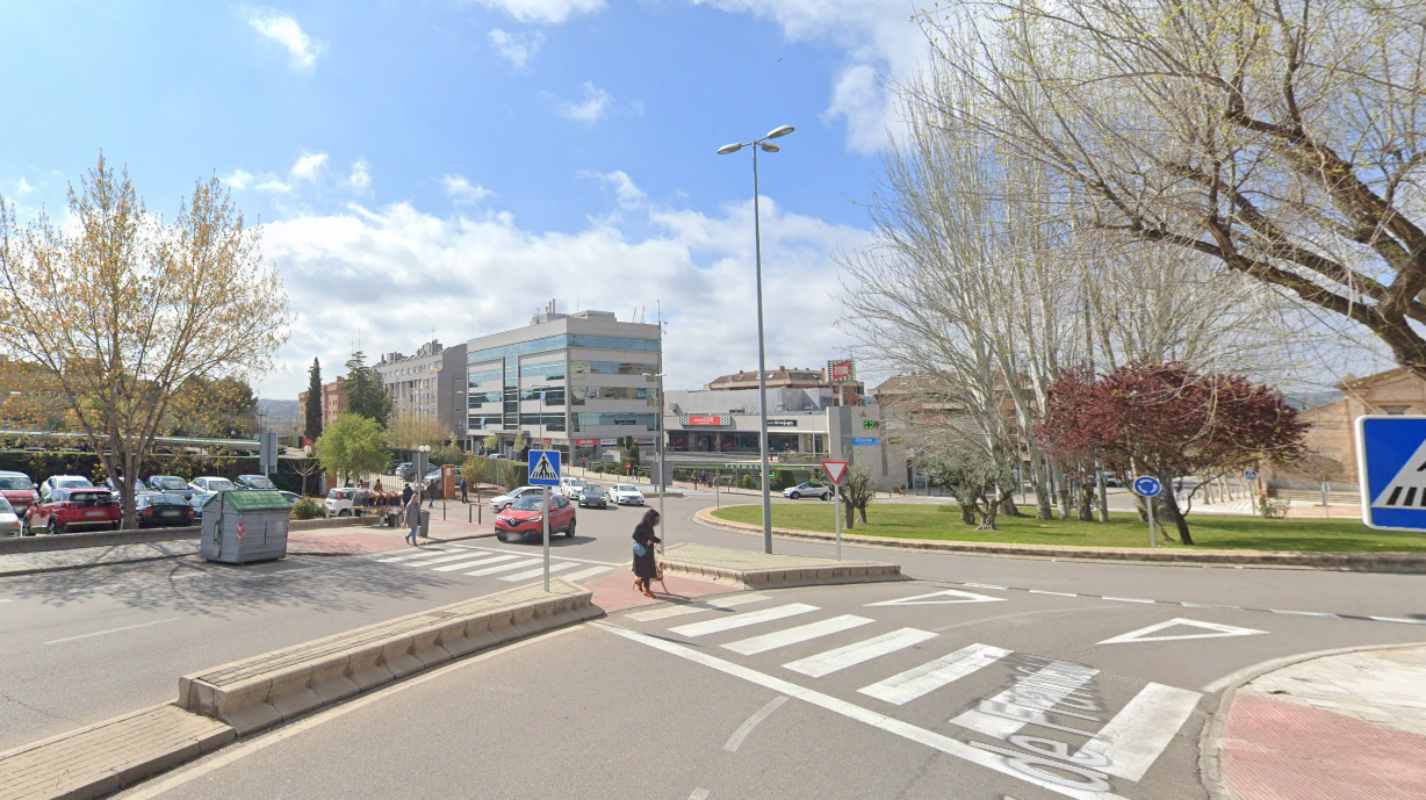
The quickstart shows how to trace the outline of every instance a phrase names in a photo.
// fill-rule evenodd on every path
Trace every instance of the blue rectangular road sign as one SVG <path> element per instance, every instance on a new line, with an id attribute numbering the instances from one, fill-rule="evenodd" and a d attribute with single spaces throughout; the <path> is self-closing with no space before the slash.
<path id="1" fill-rule="evenodd" d="M 852 446 L 874 446 L 879 444 L 880 440 L 876 437 L 856 437 L 851 440 Z"/>
<path id="2" fill-rule="evenodd" d="M 1426 531 L 1426 416 L 1388 416 L 1366 415 L 1356 420 L 1356 438 L 1363 521 L 1369 528 Z"/>
<path id="3" fill-rule="evenodd" d="M 534 485 L 557 487 L 560 481 L 561 463 L 560 459 L 561 453 L 556 450 L 529 450 L 527 456 L 528 483 Z"/>

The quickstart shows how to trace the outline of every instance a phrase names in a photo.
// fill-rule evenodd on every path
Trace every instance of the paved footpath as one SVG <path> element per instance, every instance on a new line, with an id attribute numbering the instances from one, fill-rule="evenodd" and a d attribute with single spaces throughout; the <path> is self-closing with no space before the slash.
<path id="1" fill-rule="evenodd" d="M 1426 796 L 1426 646 L 1339 654 L 1308 660 L 1261 676 L 1238 690 L 1230 701 L 1219 742 L 1224 793 L 1234 800 L 1331 800 L 1338 798 L 1371 798 L 1375 800 L 1418 800 Z"/>

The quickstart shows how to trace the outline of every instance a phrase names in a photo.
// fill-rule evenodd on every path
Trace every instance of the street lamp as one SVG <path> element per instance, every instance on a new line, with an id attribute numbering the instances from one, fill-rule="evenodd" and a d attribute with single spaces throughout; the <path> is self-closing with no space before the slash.
<path id="1" fill-rule="evenodd" d="M 762 493 L 762 516 L 765 553 L 772 554 L 772 546 L 766 390 L 766 379 L 760 244 L 760 222 L 757 156 L 759 150 L 770 153 L 780 152 L 780 147 L 768 141 L 793 133 L 794 129 L 792 125 L 781 125 L 762 137 L 748 142 L 727 144 L 717 149 L 719 155 L 733 154 L 745 147 L 752 147 L 753 189 L 755 220 L 755 242 L 758 348 L 758 379 L 760 426 L 760 446 Z"/>

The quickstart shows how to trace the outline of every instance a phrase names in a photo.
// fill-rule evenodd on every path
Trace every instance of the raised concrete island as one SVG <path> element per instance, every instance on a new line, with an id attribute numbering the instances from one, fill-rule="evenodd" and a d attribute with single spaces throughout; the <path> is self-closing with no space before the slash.
<path id="1" fill-rule="evenodd" d="M 714 582 L 727 583 L 749 589 L 903 580 L 899 564 L 887 562 L 847 561 L 810 557 L 769 554 L 690 543 L 676 543 L 665 548 L 658 560 L 666 570 Z"/>

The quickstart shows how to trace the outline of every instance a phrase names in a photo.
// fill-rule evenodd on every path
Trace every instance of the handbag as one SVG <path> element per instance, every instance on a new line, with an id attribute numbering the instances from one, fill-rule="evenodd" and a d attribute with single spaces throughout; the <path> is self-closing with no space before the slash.
<path id="1" fill-rule="evenodd" d="M 648 548 L 640 542 L 636 541 L 633 544 L 633 552 L 636 557 L 642 558 L 648 554 Z"/>

